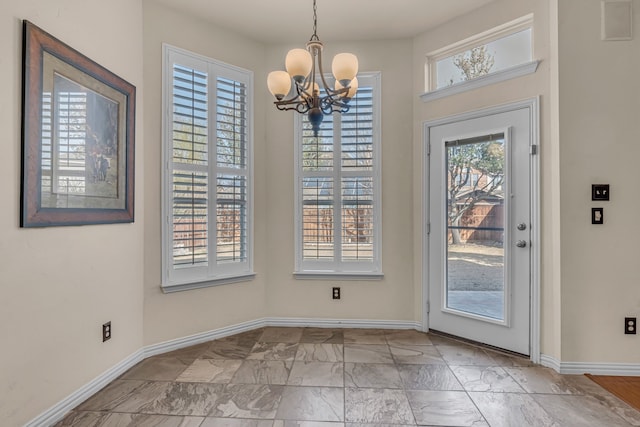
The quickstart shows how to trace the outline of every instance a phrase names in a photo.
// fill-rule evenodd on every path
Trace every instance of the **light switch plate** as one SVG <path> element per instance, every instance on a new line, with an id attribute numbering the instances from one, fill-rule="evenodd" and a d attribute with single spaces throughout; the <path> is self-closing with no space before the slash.
<path id="1" fill-rule="evenodd" d="M 603 208 L 597 207 L 599 208 L 592 208 L 592 224 L 603 224 L 604 220 L 603 213 Z"/>
<path id="2" fill-rule="evenodd" d="M 610 201 L 610 184 L 592 184 L 592 201 Z"/>

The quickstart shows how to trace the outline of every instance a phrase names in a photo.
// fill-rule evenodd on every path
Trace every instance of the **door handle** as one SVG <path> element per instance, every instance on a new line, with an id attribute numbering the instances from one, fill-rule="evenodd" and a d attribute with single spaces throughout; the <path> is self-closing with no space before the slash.
<path id="1" fill-rule="evenodd" d="M 515 245 L 520 248 L 523 248 L 527 246 L 527 242 L 524 240 L 518 240 Z"/>
<path id="2" fill-rule="evenodd" d="M 526 223 L 520 223 L 517 225 L 517 229 L 521 231 L 526 230 L 527 226 Z"/>

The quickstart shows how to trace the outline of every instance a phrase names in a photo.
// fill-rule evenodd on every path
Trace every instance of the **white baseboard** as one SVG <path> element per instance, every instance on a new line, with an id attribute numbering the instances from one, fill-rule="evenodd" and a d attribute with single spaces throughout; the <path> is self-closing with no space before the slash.
<path id="1" fill-rule="evenodd" d="M 61 420 L 68 412 L 79 405 L 135 365 L 146 358 L 156 355 L 198 344 L 266 326 L 354 328 L 397 329 L 415 329 L 420 330 L 421 322 L 386 320 L 292 318 L 279 318 L 273 317 L 259 319 L 200 333 L 147 346 L 137 351 L 85 385 L 26 424 L 25 427 L 49 427 Z"/>
<path id="2" fill-rule="evenodd" d="M 143 348 L 144 358 L 146 358 L 157 355 L 198 344 L 255 329 L 265 326 L 264 319 L 259 319 L 213 330 L 200 333 L 147 346 Z"/>
<path id="3" fill-rule="evenodd" d="M 540 354 L 540 364 L 543 366 L 548 367 L 555 370 L 555 371 L 559 373 L 560 371 L 560 363 L 556 358 L 544 354 Z"/>
<path id="4" fill-rule="evenodd" d="M 137 351 L 112 367 L 91 381 L 26 424 L 25 427 L 49 427 L 61 420 L 68 412 L 83 402 L 117 378 L 133 366 L 144 359 L 144 353 L 142 349 Z"/>
<path id="5" fill-rule="evenodd" d="M 541 355 L 541 364 L 552 369 L 561 374 L 569 374 L 573 375 L 589 373 L 595 375 L 630 376 L 640 376 L 640 364 L 603 363 L 593 362 L 562 362 L 550 356 L 545 355 Z"/>
<path id="6" fill-rule="evenodd" d="M 409 321 L 385 320 L 344 319 L 324 319 L 302 318 L 265 318 L 265 326 L 309 327 L 328 328 L 361 328 L 384 329 L 412 329 L 421 330 L 421 322 Z"/>

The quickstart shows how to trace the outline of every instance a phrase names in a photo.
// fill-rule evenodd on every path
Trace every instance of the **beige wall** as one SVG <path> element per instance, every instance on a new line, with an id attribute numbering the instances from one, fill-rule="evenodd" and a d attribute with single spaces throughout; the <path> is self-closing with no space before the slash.
<path id="1" fill-rule="evenodd" d="M 640 156 L 640 38 L 640 1 L 634 0 L 634 41 L 600 41 L 600 0 L 559 0 L 559 119 L 562 211 L 562 361 L 640 363 L 639 339 L 637 335 L 623 335 L 624 315 L 640 316 L 640 272 L 638 265 L 640 230 L 637 226 L 639 203 L 637 182 L 638 160 Z M 591 202 L 590 192 L 592 183 L 607 183 L 611 185 L 611 202 Z M 591 207 L 604 206 L 604 225 L 595 226 L 590 223 Z"/>
<path id="2" fill-rule="evenodd" d="M 0 424 L 7 426 L 22 425 L 135 352 L 142 347 L 142 282 L 144 197 L 143 126 L 138 125 L 136 132 L 136 223 L 122 224 L 19 229 L 20 170 L 21 68 L 22 19 L 27 19 L 138 87 L 138 124 L 142 116 L 142 9 L 140 1 L 124 0 L 103 1 L 69 0 L 64 2 L 47 0 L 13 1 L 1 0 L 0 20 L 0 92 L 0 140 L 4 146 L 0 160 L 0 178 L 4 193 L 0 218 L 0 345 Z M 113 338 L 104 344 L 101 339 L 101 325 L 110 319 L 113 327 Z"/>
<path id="3" fill-rule="evenodd" d="M 413 286 L 411 242 L 413 238 L 411 227 L 412 222 L 411 201 L 411 147 L 412 133 L 411 40 L 341 43 L 335 42 L 327 43 L 323 56 L 327 65 L 335 54 L 344 51 L 358 55 L 360 71 L 381 71 L 382 91 L 382 188 L 383 247 L 382 252 L 384 279 L 371 281 L 311 280 L 297 280 L 293 278 L 295 254 L 294 245 L 294 153 L 293 112 L 280 112 L 273 105 L 265 84 L 266 74 L 256 76 L 256 90 L 264 92 L 268 98 L 265 106 L 267 123 L 267 214 L 269 250 L 263 254 L 269 267 L 267 300 L 269 315 L 279 317 L 295 317 L 333 319 L 362 319 L 412 321 L 418 320 L 413 309 Z M 283 69 L 286 52 L 295 45 L 268 47 L 267 70 Z M 341 286 L 342 296 L 340 301 L 331 300 L 331 286 Z M 301 46 L 306 40 L 300 40 L 297 46 Z"/>
<path id="4" fill-rule="evenodd" d="M 635 220 L 635 160 L 640 154 L 639 40 L 606 43 L 599 40 L 599 0 L 499 0 L 411 40 L 327 43 L 326 58 L 346 49 L 359 55 L 362 71 L 382 71 L 383 281 L 294 280 L 293 114 L 276 111 L 264 84 L 268 70 L 282 68 L 288 46 L 268 46 L 157 5 L 151 1 L 112 0 L 108 5 L 100 1 L 1 0 L 0 43 L 6 55 L 0 57 L 0 85 L 5 86 L 0 103 L 0 129 L 7 148 L 0 160 L 0 182 L 5 183 L 5 205 L 0 211 L 0 337 L 2 341 L 0 380 L 0 417 L 6 425 L 22 425 L 142 347 L 264 317 L 285 317 L 422 321 L 422 124 L 428 120 L 541 95 L 542 299 L 542 352 L 562 361 L 639 363 L 636 336 L 622 336 L 622 317 L 640 314 Z M 255 103 L 255 281 L 163 295 L 160 289 L 160 234 L 161 48 L 162 41 L 254 71 Z M 26 18 L 137 86 L 136 222 L 132 224 L 19 229 L 21 62 L 21 20 Z M 424 89 L 424 54 L 528 13 L 535 14 L 535 58 L 542 61 L 536 74 L 423 104 L 418 96 Z M 605 226 L 590 225 L 590 184 L 598 182 L 612 184 L 612 201 L 605 203 Z M 114 326 L 114 338 L 103 345 L 99 326 L 110 319 Z M 330 287 L 342 286 L 343 300 L 330 300 Z M 639 26 L 640 0 L 634 0 L 636 30 Z"/>
<path id="5" fill-rule="evenodd" d="M 276 111 L 265 84 L 268 71 L 282 68 L 287 50 L 293 46 L 266 46 L 145 0 L 144 9 L 145 90 L 147 94 L 144 120 L 147 140 L 145 158 L 150 166 L 146 169 L 145 266 L 145 344 L 153 344 L 264 317 L 337 318 L 418 321 L 412 308 L 413 288 L 411 248 L 404 243 L 411 241 L 411 176 L 412 104 L 405 101 L 412 98 L 411 77 L 411 40 L 328 44 L 325 55 L 328 59 L 340 51 L 352 51 L 360 57 L 360 71 L 382 71 L 383 139 L 382 145 L 383 207 L 383 270 L 386 277 L 380 281 L 299 280 L 293 279 L 294 261 L 293 213 L 294 209 L 293 113 Z M 161 42 L 170 44 L 254 71 L 255 103 L 255 183 L 256 187 L 255 226 L 256 237 L 255 260 L 256 280 L 248 282 L 164 295 L 160 290 L 160 160 Z M 342 286 L 343 296 L 339 302 L 331 300 L 330 287 Z"/>
<path id="6" fill-rule="evenodd" d="M 552 338 L 558 320 L 552 308 L 559 303 L 553 299 L 553 290 L 558 284 L 557 266 L 554 260 L 553 244 L 558 234 L 556 230 L 557 224 L 553 220 L 553 184 L 557 171 L 553 170 L 552 156 L 554 143 L 550 137 L 549 88 L 550 71 L 554 60 L 550 55 L 549 22 L 549 10 L 548 1 L 540 0 L 497 0 L 484 7 L 415 38 L 413 51 L 414 71 L 414 93 L 423 93 L 425 89 L 424 71 L 427 54 L 461 40 L 528 14 L 534 13 L 534 58 L 541 61 L 536 73 L 463 93 L 425 103 L 418 98 L 414 98 L 414 190 L 413 194 L 414 210 L 414 251 L 413 255 L 416 297 L 416 305 L 421 304 L 423 298 L 421 290 L 423 269 L 422 235 L 423 177 L 423 122 L 464 112 L 540 96 L 540 112 L 541 214 L 542 250 L 541 260 L 542 336 L 542 353 L 559 356 L 559 351 Z"/>
<path id="7" fill-rule="evenodd" d="M 144 342 L 148 345 L 262 318 L 265 313 L 265 288 L 267 273 L 266 246 L 267 226 L 267 184 L 266 173 L 268 166 L 265 162 L 267 155 L 263 106 L 265 102 L 263 86 L 265 79 L 264 65 L 265 61 L 264 46 L 234 33 L 217 28 L 196 18 L 186 16 L 150 1 L 144 1 L 144 87 L 149 96 L 145 98 L 145 114 L 143 122 L 146 141 L 144 156 L 148 166 L 145 171 L 145 205 L 144 320 Z M 196 290 L 165 294 L 160 290 L 161 274 L 161 203 L 160 199 L 161 169 L 161 101 L 162 43 L 166 43 L 249 70 L 254 71 L 255 103 L 254 111 L 255 195 L 255 254 L 254 269 L 257 274 L 254 280 Z"/>
<path id="8" fill-rule="evenodd" d="M 422 124 L 428 120 L 539 95 L 541 99 L 541 270 L 541 352 L 563 362 L 608 363 L 639 363 L 636 336 L 625 336 L 622 332 L 624 315 L 639 316 L 640 296 L 637 290 L 640 274 L 635 267 L 637 231 L 634 226 L 634 214 L 638 207 L 633 176 L 638 151 L 640 88 L 637 72 L 640 60 L 638 36 L 633 41 L 600 42 L 600 0 L 509 1 L 498 1 L 416 38 L 414 42 L 414 90 L 424 90 L 423 70 L 426 53 L 530 12 L 534 13 L 534 58 L 543 60 L 536 74 L 427 103 L 415 101 L 414 118 L 414 236 L 422 233 L 419 213 L 422 206 L 421 182 Z M 612 201 L 603 204 L 590 201 L 591 183 L 608 183 L 612 185 Z M 422 272 L 421 241 L 414 240 L 414 275 L 416 279 L 416 305 L 422 301 L 419 283 Z M 605 226 L 590 225 L 590 207 L 605 206 Z M 634 0 L 634 27 L 639 28 L 640 1 Z"/>

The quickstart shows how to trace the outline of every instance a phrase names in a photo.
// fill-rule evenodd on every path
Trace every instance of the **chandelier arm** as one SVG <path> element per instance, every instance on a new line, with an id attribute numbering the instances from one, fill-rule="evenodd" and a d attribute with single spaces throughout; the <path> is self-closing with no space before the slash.
<path id="1" fill-rule="evenodd" d="M 345 102 L 341 100 L 344 99 L 351 99 L 349 98 L 345 98 L 350 89 L 350 86 L 349 86 L 336 90 L 327 90 L 327 97 L 331 98 L 332 100 L 336 100 L 341 102 Z"/>
<path id="2" fill-rule="evenodd" d="M 284 105 L 297 104 L 299 103 L 307 105 L 307 109 L 311 108 L 312 103 L 308 101 L 313 96 L 304 88 L 308 88 L 309 85 L 301 84 L 294 82 L 296 93 L 287 99 L 282 99 L 278 101 L 273 101 L 277 106 Z M 296 109 L 294 108 L 288 108 L 291 109 Z M 279 106 L 278 108 L 282 110 Z"/>
<path id="3" fill-rule="evenodd" d="M 311 92 L 311 96 L 315 96 L 314 92 L 315 88 L 316 76 L 316 56 L 320 62 L 321 56 L 321 51 L 319 51 L 317 47 L 312 47 L 312 60 L 313 58 L 311 73 L 309 79 L 309 89 Z M 320 72 L 322 76 L 322 69 L 320 64 Z"/>
<path id="4" fill-rule="evenodd" d="M 322 111 L 326 114 L 330 114 L 336 112 L 345 113 L 349 111 L 350 105 L 346 101 L 335 100 L 328 97 L 324 97 L 321 101 L 321 107 Z"/>
<path id="5" fill-rule="evenodd" d="M 298 99 L 305 100 L 310 98 L 313 94 L 308 91 L 311 86 L 309 79 L 305 79 L 305 81 L 301 84 L 296 83 L 296 87 L 297 95 L 293 98 L 291 99 Z"/>
<path id="6" fill-rule="evenodd" d="M 278 110 L 285 111 L 295 110 L 299 113 L 303 114 L 308 113 L 309 107 L 306 101 L 294 101 L 288 100 L 290 101 L 275 101 L 274 103 Z"/>
<path id="7" fill-rule="evenodd" d="M 349 91 L 349 87 L 334 91 L 334 94 L 328 94 L 321 99 L 322 109 L 327 113 L 336 111 L 347 112 L 349 109 L 349 98 L 335 96 L 345 93 Z M 334 104 L 337 108 L 333 108 Z"/>

